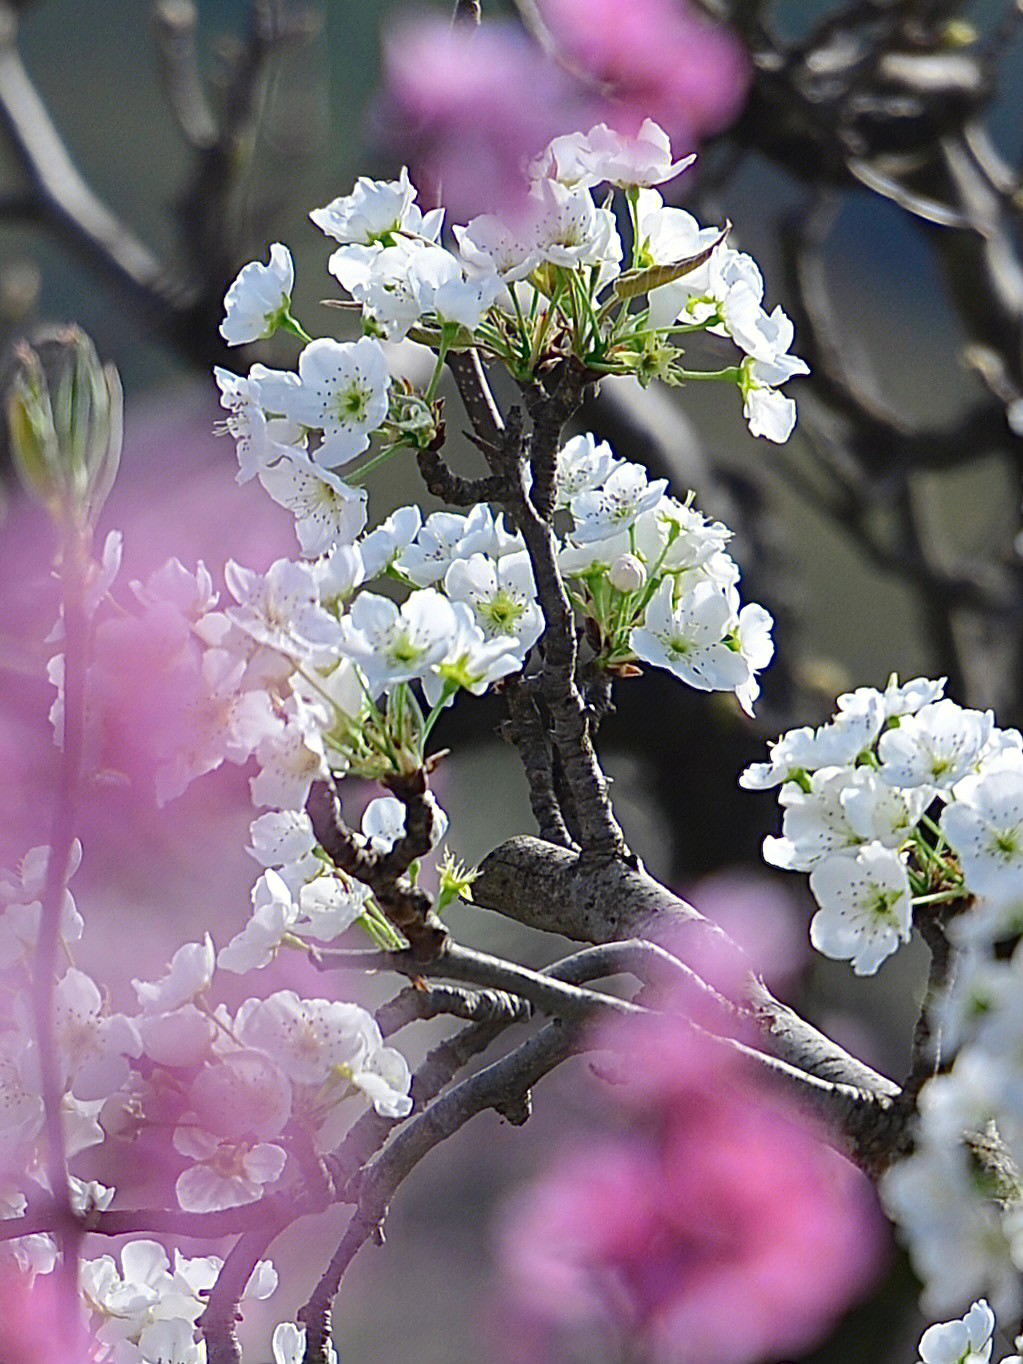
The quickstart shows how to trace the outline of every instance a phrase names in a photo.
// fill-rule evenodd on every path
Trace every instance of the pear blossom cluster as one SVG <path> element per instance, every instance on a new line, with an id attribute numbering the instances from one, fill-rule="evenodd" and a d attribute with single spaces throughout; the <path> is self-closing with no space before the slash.
<path id="1" fill-rule="evenodd" d="M 83 1262 L 81 1271 L 83 1304 L 95 1326 L 89 1358 L 119 1364 L 146 1364 L 160 1360 L 173 1360 L 177 1364 L 206 1364 L 206 1343 L 195 1339 L 195 1322 L 206 1306 L 206 1295 L 215 1282 L 223 1262 L 217 1256 L 188 1258 L 176 1251 L 172 1259 L 157 1241 L 139 1240 L 124 1245 L 118 1258 L 108 1254 Z M 277 1275 L 270 1261 L 260 1261 L 245 1288 L 244 1299 L 259 1300 L 269 1297 L 277 1287 Z"/>
<path id="2" fill-rule="evenodd" d="M 258 341 L 281 327 L 307 340 L 293 372 L 253 365 L 246 377 L 216 370 L 229 427 L 239 442 L 240 480 L 258 475 L 274 499 L 303 512 L 298 525 L 304 549 L 315 554 L 330 516 L 355 524 L 364 509 L 358 491 L 332 471 L 362 456 L 376 433 L 385 452 L 400 445 L 424 449 L 438 434 L 433 382 L 423 397 L 391 382 L 380 340 L 415 340 L 437 352 L 439 366 L 448 350 L 472 347 L 526 381 L 555 357 L 574 354 L 593 375 L 626 374 L 673 383 L 712 378 L 736 384 L 752 434 L 783 443 L 795 426 L 795 405 L 779 388 L 808 369 L 791 351 L 794 327 L 779 307 L 764 309 L 764 281 L 753 259 L 727 244 L 725 231 L 701 226 L 688 212 L 665 205 L 655 185 L 674 179 L 694 158 L 674 159 L 664 130 L 648 119 L 633 137 L 598 124 L 586 132 L 556 137 L 529 166 L 530 186 L 525 201 L 503 216 L 487 212 L 451 229 L 452 246 L 443 237 L 444 209 L 421 210 L 406 168 L 396 181 L 358 180 L 353 190 L 309 214 L 314 224 L 337 244 L 327 269 L 358 309 L 366 335 L 353 342 L 309 338 L 290 312 L 294 265 L 284 245 L 272 244 L 268 264 L 247 264 L 228 292 L 222 334 L 230 345 Z M 717 371 L 688 371 L 682 363 L 682 338 L 696 331 L 720 337 L 739 353 L 737 362 Z M 613 198 L 595 198 L 599 186 L 621 189 L 625 211 L 617 216 Z"/>
<path id="3" fill-rule="evenodd" d="M 836 715 L 822 727 L 791 730 L 770 745 L 770 761 L 750 765 L 739 779 L 746 789 L 779 788 L 783 833 L 766 838 L 762 854 L 769 865 L 809 873 L 810 889 L 819 906 L 811 924 L 811 943 L 826 956 L 849 960 L 856 974 L 871 974 L 911 935 L 914 909 L 956 905 L 955 930 L 962 940 L 992 941 L 1018 932 L 1023 901 L 1023 741 L 1018 731 L 996 727 L 992 712 L 969 709 L 944 696 L 944 681 L 919 678 L 901 685 L 893 675 L 884 691 L 864 687 L 838 697 Z"/>
<path id="4" fill-rule="evenodd" d="M 91 644 L 85 706 L 85 775 L 146 782 L 161 806 L 225 762 L 245 766 L 252 809 L 247 849 L 255 870 L 249 905 L 223 939 L 184 942 L 158 979 L 133 979 L 134 1005 L 122 1012 L 70 953 L 87 926 L 69 889 L 59 909 L 60 964 L 49 1000 L 64 1152 L 74 1165 L 67 1197 L 81 1215 L 108 1210 L 119 1191 L 100 1182 L 100 1147 L 144 1152 L 167 1203 L 186 1215 L 214 1213 L 302 1191 L 310 1162 L 334 1153 L 361 1113 L 397 1122 L 413 1112 L 411 1068 L 360 1004 L 247 982 L 289 950 L 311 955 L 366 933 L 381 948 L 408 946 L 369 871 L 408 838 L 407 782 L 430 770 L 430 735 L 447 706 L 535 673 L 547 628 L 537 555 L 517 524 L 514 498 L 425 512 L 411 504 L 371 521 L 367 477 L 378 461 L 403 451 L 432 456 L 445 435 L 438 390 L 446 359 L 470 348 L 526 387 L 569 358 L 589 375 L 734 384 L 753 435 L 786 441 L 797 416 L 783 385 L 806 371 L 785 312 L 767 308 L 760 269 L 720 231 L 665 203 L 657 189 L 689 166 L 651 120 L 630 137 L 600 125 L 553 140 L 528 166 L 526 200 L 446 229 L 444 209 L 422 209 L 407 170 L 388 183 L 366 179 L 309 216 L 333 245 L 328 268 L 363 330 L 358 339 L 311 338 L 293 314 L 294 263 L 281 243 L 243 269 L 226 294 L 222 337 L 235 346 L 287 333 L 301 346 L 293 368 L 215 372 L 241 482 L 254 479 L 293 515 L 299 553 L 258 570 L 229 559 L 220 573 L 172 559 L 141 581 L 121 582 L 121 536 L 112 532 L 84 579 Z M 806 874 L 816 904 L 809 935 L 816 950 L 870 976 L 917 928 L 938 926 L 957 964 L 927 1007 L 943 1065 L 921 1088 L 912 1149 L 881 1177 L 883 1205 L 901 1229 L 932 1315 L 973 1307 L 923 1334 L 919 1364 L 990 1364 L 995 1317 L 1023 1310 L 1023 1017 L 1023 735 L 945 696 L 943 679 L 892 679 L 841 695 L 828 723 L 787 731 L 739 779 L 748 790 L 778 789 L 782 828 L 763 843 L 769 865 Z M 846 1294 L 848 1265 L 825 1255 L 837 1279 L 804 1321 L 805 1281 L 788 1268 L 789 1316 L 776 1326 L 781 1263 L 809 1264 L 861 1214 L 843 1192 L 830 1225 L 819 1212 L 843 1179 L 775 1108 L 720 1089 L 717 1063 L 685 1068 L 661 1035 L 632 1051 L 686 1103 L 625 1148 L 616 1136 L 538 1185 L 530 1223 L 511 1251 L 535 1311 L 528 1348 L 590 1315 L 595 1280 L 609 1270 L 652 1359 L 676 1361 L 697 1336 L 718 1359 L 804 1345 Z M 617 680 L 656 666 L 699 691 L 727 693 L 751 717 L 773 649 L 770 613 L 742 597 L 728 529 L 586 431 L 554 451 L 549 543 L 592 666 Z M 30 1002 L 50 850 L 38 846 L 0 880 L 0 1021 L 0 1221 L 18 1218 L 51 1195 L 42 1058 Z M 206 1364 L 199 1322 L 223 1262 L 129 1239 L 115 1254 L 87 1254 L 80 1265 L 80 1308 L 94 1364 Z M 404 866 L 409 887 L 435 876 L 438 915 L 473 879 L 443 849 L 449 819 L 427 789 L 416 814 L 430 852 Z M 711 1206 L 713 1228 L 737 1211 L 759 1234 L 701 1247 L 663 1201 L 668 1183 Z M 307 808 L 314 784 L 327 782 L 340 798 L 359 880 L 326 853 Z M 0 1269 L 56 1282 L 61 1239 L 41 1232 L 0 1241 Z M 426 346 L 436 363 L 424 392 L 390 374 L 391 342 Z M 682 342 L 699 332 L 735 352 L 720 371 L 688 370 Z M 64 620 L 51 631 L 54 736 L 64 743 Z M 271 1342 L 275 1364 L 300 1364 L 306 1328 L 281 1321 Z M 726 1315 L 744 1291 L 752 1269 L 773 1279 L 772 1295 Z M 269 1297 L 277 1276 L 270 1261 L 258 1263 L 244 1297 Z M 735 1203 L 735 1166 L 774 1153 L 747 1182 L 748 1207 Z M 665 1279 L 652 1242 L 700 1274 Z M 516 484 L 529 498 L 543 474 L 521 453 Z M 683 1186 L 705 1156 L 715 1167 L 694 1193 Z"/>
<path id="5" fill-rule="evenodd" d="M 599 655 L 612 672 L 636 671 L 637 662 L 663 668 L 697 690 L 734 692 L 743 710 L 750 716 L 760 687 L 756 677 L 773 656 L 772 620 L 767 610 L 753 602 L 742 606 L 738 592 L 739 568 L 724 548 L 732 533 L 720 522 L 710 520 L 690 504 L 668 495 L 666 479 L 649 479 L 644 467 L 615 458 L 609 445 L 587 434 L 572 438 L 558 454 L 555 481 L 557 503 L 571 519 L 558 559 Z"/>
<path id="6" fill-rule="evenodd" d="M 951 1066 L 925 1083 L 919 1098 L 914 1151 L 887 1172 L 880 1187 L 885 1206 L 902 1230 L 917 1274 L 924 1286 L 924 1305 L 935 1311 L 947 1310 L 968 1295 L 985 1293 L 1001 1318 L 1023 1313 L 1023 1211 L 1018 1172 L 1023 1166 L 1023 1077 L 1020 1046 L 1023 961 L 1016 927 L 1002 933 L 998 924 L 1016 921 L 1003 915 L 1007 903 L 1017 912 L 1018 894 L 1001 901 L 1002 918 L 993 912 L 999 901 L 978 900 L 975 907 L 952 921 L 947 930 L 957 959 L 956 972 L 938 1007 L 934 1026 L 945 1056 L 954 1056 Z M 1002 1158 L 994 1170 L 980 1162 L 985 1137 L 996 1140 Z M 1000 858 L 1001 850 L 993 847 L 992 859 Z"/>
<path id="7" fill-rule="evenodd" d="M 777 867 L 809 873 L 809 887 L 819 906 L 811 922 L 811 943 L 826 956 L 849 960 L 856 974 L 870 974 L 931 915 L 945 937 L 956 966 L 929 1007 L 931 1039 L 944 1064 L 918 1094 L 913 1151 L 885 1172 L 880 1187 L 885 1207 L 905 1238 L 928 1312 L 949 1311 L 970 1296 L 985 1294 L 1000 1316 L 1019 1315 L 1023 1305 L 1023 1207 L 1017 1171 L 1023 1167 L 1023 1077 L 1020 1070 L 1023 980 L 1023 772 L 1023 739 L 1017 730 L 998 728 L 991 712 L 965 708 L 944 695 L 944 681 L 919 678 L 901 685 L 894 676 L 883 692 L 865 687 L 839 697 L 836 715 L 822 727 L 792 730 L 771 744 L 769 761 L 751 765 L 739 780 L 751 790 L 778 787 L 783 813 L 781 835 L 765 839 L 764 860 Z M 990 1346 L 974 1340 L 982 1314 L 977 1308 L 964 1325 L 923 1340 L 924 1364 L 990 1358 Z M 984 1153 L 989 1142 L 1003 1155 L 993 1165 Z M 944 1341 L 960 1341 L 970 1341 L 948 1354 Z"/>

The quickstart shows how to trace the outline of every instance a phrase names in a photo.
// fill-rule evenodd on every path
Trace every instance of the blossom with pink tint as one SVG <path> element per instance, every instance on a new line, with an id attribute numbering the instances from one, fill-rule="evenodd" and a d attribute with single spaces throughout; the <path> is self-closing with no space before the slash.
<path id="1" fill-rule="evenodd" d="M 678 1021 L 628 1021 L 600 1039 L 620 1054 L 613 1101 L 630 1119 L 610 1135 L 580 1138 L 566 1147 L 549 1171 L 508 1206 L 500 1251 L 512 1309 L 524 1328 L 506 1334 L 506 1358 L 561 1359 L 563 1349 L 596 1332 L 619 1334 L 650 1364 L 747 1364 L 805 1350 L 874 1282 L 884 1257 L 883 1223 L 866 1180 L 752 1075 L 738 1056 L 691 1032 Z"/>
<path id="2" fill-rule="evenodd" d="M 563 129 L 597 121 L 589 116 L 591 98 L 562 68 L 549 61 L 516 25 L 490 21 L 476 29 L 463 25 L 452 26 L 441 16 L 408 20 L 391 29 L 384 46 L 385 102 L 388 123 L 400 137 L 403 152 L 409 156 L 417 183 L 445 203 L 450 216 L 460 221 L 483 211 L 510 213 L 522 204 L 529 187 L 525 164 Z"/>
<path id="3" fill-rule="evenodd" d="M 742 109 L 752 74 L 748 55 L 732 33 L 701 16 L 684 0 L 541 0 L 539 8 L 558 48 L 554 61 L 514 25 L 489 20 L 478 28 L 451 24 L 443 17 L 406 21 L 391 29 L 384 48 L 384 118 L 419 183 L 445 202 L 451 219 L 463 220 L 486 210 L 506 216 L 520 208 L 528 188 L 527 165 L 566 129 L 606 124 L 615 132 L 634 138 L 647 118 L 655 120 L 683 153 L 730 124 Z"/>
<path id="4" fill-rule="evenodd" d="M 633 0 L 626 6 L 615 0 L 538 0 L 539 8 L 564 57 L 610 89 L 608 122 L 620 132 L 636 133 L 645 118 L 651 118 L 665 130 L 676 145 L 694 146 L 708 135 L 726 128 L 741 112 L 751 77 L 751 63 L 739 40 L 725 28 L 710 22 L 685 0 Z"/>

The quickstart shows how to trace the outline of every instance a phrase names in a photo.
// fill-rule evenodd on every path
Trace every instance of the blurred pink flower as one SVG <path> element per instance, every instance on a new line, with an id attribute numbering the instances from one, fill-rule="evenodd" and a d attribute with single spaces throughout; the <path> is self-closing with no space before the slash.
<path id="1" fill-rule="evenodd" d="M 86 1364 L 85 1334 L 77 1314 L 72 1311 L 54 1275 L 32 1277 L 6 1268 L 0 1274 L 0 1359 L 5 1364 Z M 82 1343 L 76 1349 L 76 1338 Z"/>
<path id="2" fill-rule="evenodd" d="M 547 59 L 523 32 L 510 23 L 487 22 L 477 30 L 463 24 L 452 28 L 446 18 L 408 19 L 391 30 L 384 49 L 385 105 L 403 155 L 408 156 L 424 197 L 443 202 L 456 222 L 485 211 L 502 213 L 516 208 L 526 193 L 525 163 L 555 135 L 576 126 L 589 126 L 586 95 L 565 71 Z"/>
<path id="3" fill-rule="evenodd" d="M 775 874 L 729 867 L 707 876 L 683 890 L 683 896 L 743 948 L 753 968 L 775 992 L 792 982 L 806 966 L 809 958 L 806 929 L 807 905 Z"/>
<path id="4" fill-rule="evenodd" d="M 517 25 L 488 20 L 478 28 L 451 24 L 443 17 L 406 19 L 392 28 L 385 41 L 383 114 L 394 142 L 410 163 L 424 196 L 443 202 L 455 222 L 482 212 L 507 213 L 520 203 L 527 186 L 524 169 L 552 137 L 603 123 L 630 135 L 650 116 L 668 132 L 678 155 L 689 153 L 702 138 L 725 127 L 741 112 L 752 70 L 744 49 L 730 32 L 703 19 L 683 0 L 542 0 L 541 11 L 559 46 L 563 63 L 549 58 Z"/>
<path id="5" fill-rule="evenodd" d="M 652 118 L 664 128 L 680 153 L 693 150 L 703 138 L 728 126 L 742 110 L 752 74 L 749 57 L 733 33 L 701 16 L 686 0 L 632 0 L 625 6 L 614 0 L 538 0 L 540 11 L 566 57 L 609 88 L 608 120 L 622 132 L 635 133 L 644 118 Z"/>
<path id="6" fill-rule="evenodd" d="M 660 1364 L 748 1364 L 810 1347 L 874 1280 L 885 1255 L 883 1224 L 867 1180 L 746 1071 L 745 1063 L 677 1023 L 642 1021 L 604 1036 L 619 1053 L 626 1080 L 611 1093 L 625 1112 L 617 1133 L 568 1145 L 551 1169 L 509 1205 L 499 1251 L 517 1329 L 501 1333 L 509 1362 L 538 1356 L 557 1361 L 559 1347 L 600 1331 L 629 1340 L 629 1356 Z"/>

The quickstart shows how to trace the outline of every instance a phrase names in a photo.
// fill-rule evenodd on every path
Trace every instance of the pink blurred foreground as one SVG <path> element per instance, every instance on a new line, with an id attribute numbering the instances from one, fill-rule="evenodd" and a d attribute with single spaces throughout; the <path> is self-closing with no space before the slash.
<path id="1" fill-rule="evenodd" d="M 614 1050 L 616 1086 L 607 1093 L 606 1131 L 569 1141 L 549 1170 L 509 1204 L 499 1250 L 509 1295 L 500 1315 L 516 1318 L 516 1329 L 500 1332 L 507 1364 L 580 1358 L 580 1345 L 594 1358 L 640 1360 L 657 1364 L 750 1364 L 809 1348 L 873 1284 L 885 1260 L 886 1236 L 868 1181 L 751 1071 L 740 1053 L 688 1029 L 681 1020 L 628 1020 L 599 1039 Z"/>

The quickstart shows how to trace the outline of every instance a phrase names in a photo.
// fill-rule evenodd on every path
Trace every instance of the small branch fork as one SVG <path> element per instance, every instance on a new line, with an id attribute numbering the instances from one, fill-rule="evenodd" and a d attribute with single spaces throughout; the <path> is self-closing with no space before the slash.
<path id="1" fill-rule="evenodd" d="M 434 912 L 430 895 L 412 884 L 407 875 L 410 865 L 430 852 L 436 806 L 423 769 L 404 777 L 392 776 L 386 784 L 406 808 L 406 832 L 388 853 L 381 854 L 368 849 L 342 821 L 340 806 L 333 788 L 323 781 L 313 785 L 307 806 L 317 840 L 338 868 L 370 887 L 381 909 L 408 940 L 414 957 L 425 960 L 436 956 L 447 940 L 447 931 Z"/>

